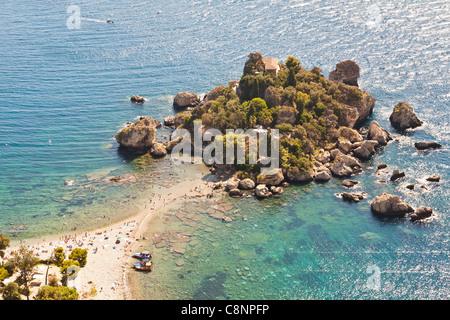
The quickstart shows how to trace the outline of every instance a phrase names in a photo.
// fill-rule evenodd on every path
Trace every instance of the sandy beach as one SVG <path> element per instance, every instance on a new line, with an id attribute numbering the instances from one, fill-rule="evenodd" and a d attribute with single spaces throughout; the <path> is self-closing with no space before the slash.
<path id="1" fill-rule="evenodd" d="M 67 259 L 72 249 L 77 248 L 87 249 L 88 253 L 86 266 L 79 271 L 78 275 L 71 283 L 77 290 L 81 299 L 108 300 L 123 300 L 132 299 L 132 291 L 127 284 L 126 273 L 137 260 L 131 257 L 140 241 L 144 239 L 143 228 L 158 212 L 163 212 L 165 205 L 172 203 L 178 199 L 182 198 L 207 196 L 213 192 L 212 183 L 198 178 L 183 181 L 165 190 L 163 194 L 155 195 L 149 199 L 149 203 L 137 216 L 106 226 L 92 230 L 83 231 L 79 230 L 70 234 L 48 237 L 41 239 L 31 239 L 12 244 L 6 251 L 5 259 L 11 256 L 13 252 L 23 245 L 33 250 L 39 258 L 47 259 L 56 247 L 64 247 Z M 46 267 L 41 265 L 37 272 L 45 274 Z M 38 287 L 32 287 L 32 296 L 38 292 Z M 41 286 L 46 283 L 43 279 Z"/>

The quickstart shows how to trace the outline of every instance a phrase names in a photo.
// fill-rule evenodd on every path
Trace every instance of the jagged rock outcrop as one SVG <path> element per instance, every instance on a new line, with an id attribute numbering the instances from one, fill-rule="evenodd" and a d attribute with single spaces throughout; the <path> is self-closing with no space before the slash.
<path id="1" fill-rule="evenodd" d="M 369 160 L 374 155 L 376 151 L 375 148 L 378 144 L 378 141 L 374 140 L 365 140 L 365 141 L 361 143 L 361 145 L 354 150 L 353 153 L 356 157 L 362 160 Z"/>
<path id="2" fill-rule="evenodd" d="M 375 197 L 370 206 L 373 212 L 380 215 L 390 217 L 403 216 L 409 213 L 414 212 L 414 209 L 404 201 L 399 198 L 398 196 L 385 193 L 383 193 Z"/>
<path id="3" fill-rule="evenodd" d="M 155 141 L 156 128 L 162 124 L 150 117 L 142 117 L 133 124 L 128 125 L 127 127 L 117 132 L 115 136 L 115 140 L 123 147 L 135 149 L 148 149 L 152 147 L 156 140 Z"/>
<path id="4" fill-rule="evenodd" d="M 376 140 L 380 146 L 386 146 L 389 141 L 392 140 L 389 133 L 383 128 L 382 128 L 378 122 L 374 120 L 375 121 L 372 121 L 369 127 L 367 139 L 370 140 Z"/>
<path id="5" fill-rule="evenodd" d="M 416 149 L 421 150 L 433 149 L 437 149 L 442 148 L 442 145 L 436 142 L 416 142 L 414 145 Z"/>
<path id="6" fill-rule="evenodd" d="M 419 120 L 413 111 L 413 109 L 408 103 L 404 102 L 400 102 L 395 106 L 393 111 L 389 119 L 393 127 L 398 130 L 403 131 L 410 128 L 415 128 L 422 125 L 424 123 Z"/>
<path id="7" fill-rule="evenodd" d="M 351 156 L 347 155 L 345 155 L 341 153 L 336 155 L 330 169 L 332 173 L 336 176 L 341 177 L 347 177 L 357 173 L 361 172 L 361 165 L 357 159 Z"/>
<path id="8" fill-rule="evenodd" d="M 338 132 L 340 137 L 345 139 L 352 143 L 357 142 L 363 141 L 363 137 L 361 135 L 357 130 L 343 126 L 338 129 Z"/>
<path id="9" fill-rule="evenodd" d="M 367 92 L 358 88 L 343 84 L 344 83 L 339 83 L 339 89 L 341 92 L 341 97 L 340 102 L 344 104 L 343 108 L 340 111 L 340 124 L 350 128 L 354 128 L 357 124 L 361 123 L 367 119 L 372 112 L 375 105 L 376 99 Z"/>
<path id="10" fill-rule="evenodd" d="M 341 82 L 349 85 L 358 87 L 358 83 L 357 80 L 360 76 L 360 68 L 355 61 L 351 60 L 345 60 L 336 64 L 336 69 L 329 73 L 329 80 L 335 82 Z"/>
<path id="11" fill-rule="evenodd" d="M 225 89 L 225 86 L 221 85 L 220 85 L 218 86 L 217 86 L 208 93 L 204 98 L 204 102 L 213 101 L 213 100 L 217 100 L 222 93 L 223 89 Z"/>
<path id="12" fill-rule="evenodd" d="M 179 92 L 175 97 L 173 102 L 173 106 L 176 108 L 182 108 L 193 107 L 197 106 L 200 102 L 200 96 L 194 93 L 190 92 Z"/>

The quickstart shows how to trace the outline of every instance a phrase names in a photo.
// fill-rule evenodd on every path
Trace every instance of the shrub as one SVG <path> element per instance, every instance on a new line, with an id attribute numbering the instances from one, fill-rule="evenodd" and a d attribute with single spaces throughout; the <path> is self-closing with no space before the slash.
<path id="1" fill-rule="evenodd" d="M 75 248 L 71 253 L 69 256 L 69 259 L 73 260 L 78 262 L 81 268 L 85 266 L 87 262 L 87 249 Z"/>
<path id="2" fill-rule="evenodd" d="M 291 124 L 286 123 L 282 123 L 275 126 L 275 128 L 279 130 L 282 133 L 284 133 L 292 131 L 293 127 Z"/>
<path id="3" fill-rule="evenodd" d="M 75 289 L 64 286 L 60 287 L 45 286 L 41 288 L 40 288 L 35 298 L 37 300 L 78 300 L 79 296 L 78 292 Z"/>

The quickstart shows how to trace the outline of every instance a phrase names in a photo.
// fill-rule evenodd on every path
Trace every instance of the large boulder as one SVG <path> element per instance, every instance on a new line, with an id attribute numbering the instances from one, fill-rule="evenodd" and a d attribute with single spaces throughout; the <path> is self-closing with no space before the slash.
<path id="1" fill-rule="evenodd" d="M 342 154 L 338 154 L 334 159 L 330 169 L 332 173 L 336 176 L 341 177 L 347 177 L 357 173 L 361 171 L 361 165 L 357 159 L 351 156 Z"/>
<path id="2" fill-rule="evenodd" d="M 442 145 L 436 142 L 416 142 L 414 145 L 416 149 L 421 150 L 433 149 L 437 149 L 442 148 Z"/>
<path id="3" fill-rule="evenodd" d="M 305 171 L 300 170 L 298 167 L 290 167 L 286 169 L 285 168 L 285 173 L 288 180 L 292 182 L 298 182 L 303 183 L 313 181 L 314 177 L 314 173 L 313 169 L 312 169 Z"/>
<path id="4" fill-rule="evenodd" d="M 197 106 L 200 102 L 200 96 L 194 93 L 190 92 L 179 92 L 175 97 L 173 102 L 173 106 L 177 108 L 182 108 L 193 107 Z"/>
<path id="5" fill-rule="evenodd" d="M 257 183 L 259 184 L 263 184 L 272 186 L 276 186 L 280 185 L 283 181 L 284 180 L 284 176 L 282 170 L 283 169 L 278 168 L 272 169 L 262 168 L 262 172 L 257 176 Z"/>
<path id="6" fill-rule="evenodd" d="M 363 137 L 361 135 L 357 130 L 343 126 L 339 128 L 338 132 L 340 137 L 345 139 L 352 143 L 357 142 L 363 141 Z"/>
<path id="7" fill-rule="evenodd" d="M 127 127 L 118 131 L 115 136 L 115 140 L 123 147 L 135 149 L 150 149 L 155 142 L 156 128 L 162 125 L 157 121 L 150 117 L 142 117 L 133 124 L 128 125 Z"/>
<path id="8" fill-rule="evenodd" d="M 376 153 L 375 148 L 378 144 L 378 141 L 374 140 L 366 140 L 357 148 L 353 151 L 353 154 L 358 158 L 362 160 L 369 160 Z"/>
<path id="9" fill-rule="evenodd" d="M 244 190 L 250 190 L 255 188 L 255 182 L 252 180 L 248 178 L 244 179 L 239 181 L 239 189 Z"/>
<path id="10" fill-rule="evenodd" d="M 239 179 L 235 177 L 232 177 L 226 181 L 226 189 L 230 190 L 237 189 L 238 189 L 240 181 Z"/>
<path id="11" fill-rule="evenodd" d="M 415 210 L 415 211 L 410 217 L 411 221 L 415 221 L 425 219 L 431 217 L 433 212 L 432 209 L 424 206 L 420 206 L 419 208 Z"/>
<path id="12" fill-rule="evenodd" d="M 376 140 L 380 146 L 384 146 L 387 145 L 388 141 L 392 140 L 392 139 L 389 134 L 385 129 L 380 126 L 378 122 L 374 120 L 375 121 L 372 121 L 369 127 L 367 139 L 370 140 Z"/>
<path id="13" fill-rule="evenodd" d="M 419 120 L 413 111 L 412 107 L 410 107 L 408 103 L 404 102 L 400 102 L 395 106 L 393 111 L 389 119 L 393 127 L 398 130 L 403 131 L 410 128 L 415 128 L 422 125 L 424 123 Z"/>
<path id="14" fill-rule="evenodd" d="M 162 157 L 166 155 L 167 154 L 166 147 L 161 143 L 156 143 L 151 147 L 150 154 L 154 157 Z"/>
<path id="15" fill-rule="evenodd" d="M 331 172 L 328 168 L 324 166 L 319 166 L 321 167 L 316 168 L 314 178 L 316 182 L 325 182 L 330 180 L 331 178 Z"/>
<path id="16" fill-rule="evenodd" d="M 269 190 L 265 184 L 260 184 L 256 186 L 255 190 L 255 194 L 258 198 L 262 199 L 270 197 L 272 194 Z"/>
<path id="17" fill-rule="evenodd" d="M 329 80 L 336 82 L 341 82 L 349 85 L 358 87 L 357 79 L 360 77 L 360 67 L 352 60 L 345 60 L 336 64 L 336 69 L 329 73 Z"/>
<path id="18" fill-rule="evenodd" d="M 398 196 L 385 193 L 383 193 L 375 197 L 370 206 L 373 212 L 380 215 L 389 217 L 402 216 L 409 213 L 414 212 L 414 209 L 404 201 L 399 198 Z"/>

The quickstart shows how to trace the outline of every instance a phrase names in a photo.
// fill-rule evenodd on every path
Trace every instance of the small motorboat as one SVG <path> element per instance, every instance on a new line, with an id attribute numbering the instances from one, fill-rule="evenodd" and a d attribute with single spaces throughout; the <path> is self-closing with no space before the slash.
<path id="1" fill-rule="evenodd" d="M 141 259 L 151 259 L 152 257 L 150 252 L 148 251 L 143 251 L 140 253 L 134 253 L 133 256 L 134 258 Z"/>
<path id="2" fill-rule="evenodd" d="M 145 271 L 152 271 L 152 262 L 148 259 L 143 259 L 142 261 L 138 262 L 133 265 L 136 270 Z"/>

